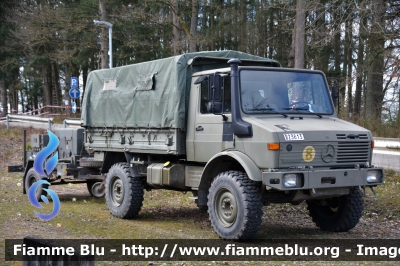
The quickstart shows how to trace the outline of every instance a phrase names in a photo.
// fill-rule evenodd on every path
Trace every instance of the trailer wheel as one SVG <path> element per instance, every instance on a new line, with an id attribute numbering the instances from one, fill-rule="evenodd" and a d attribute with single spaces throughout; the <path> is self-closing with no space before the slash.
<path id="1" fill-rule="evenodd" d="M 346 232 L 355 227 L 358 223 L 362 215 L 364 201 L 363 200 L 361 191 L 357 188 L 350 188 L 350 194 L 324 200 L 319 200 L 307 201 L 309 214 L 316 226 L 322 230 L 334 232 Z"/>
<path id="2" fill-rule="evenodd" d="M 223 239 L 232 239 L 237 240 L 253 238 L 259 229 L 262 219 L 262 198 L 256 183 L 248 178 L 246 174 L 236 171 L 230 171 L 219 174 L 213 181 L 210 188 L 208 198 L 208 211 L 211 223 L 218 236 Z"/>
<path id="3" fill-rule="evenodd" d="M 90 157 L 84 157 L 80 159 L 79 163 L 81 167 L 94 168 L 98 168 L 102 167 L 103 163 L 103 161 L 95 161 L 94 158 Z"/>
<path id="4" fill-rule="evenodd" d="M 36 182 L 42 180 L 42 177 L 35 171 L 33 167 L 31 168 L 30 168 L 26 175 L 24 184 L 26 192 L 28 192 L 29 188 Z M 36 197 L 38 201 L 41 201 L 41 197 L 42 195 L 47 196 L 47 192 L 42 188 L 48 188 L 48 185 L 40 185 L 37 189 L 36 193 Z"/>
<path id="5" fill-rule="evenodd" d="M 117 163 L 112 166 L 109 171 L 106 178 L 105 195 L 107 205 L 111 213 L 118 218 L 134 218 L 140 212 L 144 198 L 144 184 L 142 179 L 137 177 L 133 177 L 128 164 L 124 163 Z"/>
<path id="6" fill-rule="evenodd" d="M 85 184 L 87 184 L 87 188 L 91 196 L 98 198 L 100 198 L 104 197 L 105 193 L 105 188 L 104 184 L 102 187 L 102 182 L 97 181 L 89 181 Z"/>

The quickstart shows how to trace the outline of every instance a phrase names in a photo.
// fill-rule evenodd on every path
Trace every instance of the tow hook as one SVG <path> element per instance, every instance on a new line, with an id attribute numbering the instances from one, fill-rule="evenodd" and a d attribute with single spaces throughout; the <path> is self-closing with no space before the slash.
<path id="1" fill-rule="evenodd" d="M 363 196 L 367 198 L 376 198 L 376 193 L 373 187 L 372 186 L 368 186 L 372 192 L 374 194 L 372 195 L 368 194 L 366 190 L 366 188 L 364 185 L 361 189 L 361 185 L 360 188 L 363 192 Z"/>

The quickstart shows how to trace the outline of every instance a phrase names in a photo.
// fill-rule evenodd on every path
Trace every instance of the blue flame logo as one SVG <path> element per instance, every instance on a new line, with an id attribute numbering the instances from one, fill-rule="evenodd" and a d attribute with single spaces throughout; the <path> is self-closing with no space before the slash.
<path id="1" fill-rule="evenodd" d="M 46 158 L 55 152 L 59 144 L 59 141 L 57 137 L 49 130 L 47 130 L 50 139 L 48 145 L 44 148 L 37 154 L 33 165 L 36 172 L 43 177 L 47 177 L 52 172 L 56 165 L 58 160 L 58 154 L 57 152 L 50 158 L 46 161 Z M 46 173 L 44 172 L 43 165 L 45 165 Z"/>
<path id="2" fill-rule="evenodd" d="M 58 197 L 56 193 L 53 191 L 49 189 L 41 188 L 44 190 L 50 195 L 54 204 L 53 209 L 53 211 L 49 214 L 44 214 L 34 211 L 34 212 L 40 219 L 45 220 L 49 220 L 53 218 L 59 213 L 60 209 L 60 202 Z M 43 208 L 43 207 L 38 201 L 36 197 L 36 191 L 40 185 L 45 184 L 50 185 L 50 183 L 44 180 L 41 180 L 36 182 L 29 188 L 28 193 L 28 197 L 32 205 L 38 208 Z M 43 195 L 41 195 L 41 199 L 47 204 L 49 203 L 48 198 Z"/>
<path id="3" fill-rule="evenodd" d="M 55 152 L 59 144 L 58 138 L 48 129 L 49 141 L 48 145 L 39 152 L 36 157 L 33 165 L 34 169 L 37 173 L 43 177 L 46 177 L 51 174 L 57 163 L 58 159 L 58 154 L 59 153 Z M 50 196 L 54 204 L 53 211 L 49 214 L 44 214 L 34 211 L 34 212 L 40 219 L 45 220 L 49 220 L 55 217 L 59 213 L 60 207 L 60 202 L 58 197 L 56 193 L 52 190 L 43 188 Z M 29 188 L 28 193 L 28 198 L 32 205 L 38 208 L 44 208 L 38 201 L 36 197 L 36 192 L 40 185 L 51 184 L 45 180 L 41 180 L 36 182 Z M 40 195 L 43 202 L 47 204 L 49 203 L 48 199 L 44 195 Z M 54 155 L 52 156 L 46 160 L 50 155 Z"/>

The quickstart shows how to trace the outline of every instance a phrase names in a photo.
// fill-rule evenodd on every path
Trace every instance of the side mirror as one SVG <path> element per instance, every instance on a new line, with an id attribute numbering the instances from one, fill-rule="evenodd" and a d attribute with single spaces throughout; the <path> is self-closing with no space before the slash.
<path id="1" fill-rule="evenodd" d="M 337 92 L 337 86 L 333 85 L 331 88 L 331 95 L 332 99 L 334 99 L 338 97 Z"/>
<path id="2" fill-rule="evenodd" d="M 331 88 L 331 95 L 335 108 L 336 106 L 336 100 L 338 97 L 338 91 L 337 86 L 333 85 Z"/>
<path id="3" fill-rule="evenodd" d="M 217 101 L 221 101 L 222 95 L 222 76 L 217 74 L 212 74 L 214 75 L 210 75 L 208 80 L 209 84 L 208 98 L 211 100 Z"/>
<path id="4" fill-rule="evenodd" d="M 222 104 L 221 102 L 209 101 L 207 104 L 207 111 L 208 113 L 221 114 L 222 112 Z"/>

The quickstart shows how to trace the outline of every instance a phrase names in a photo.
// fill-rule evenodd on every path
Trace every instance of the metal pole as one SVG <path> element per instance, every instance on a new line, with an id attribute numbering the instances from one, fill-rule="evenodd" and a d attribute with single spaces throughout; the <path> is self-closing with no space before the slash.
<path id="1" fill-rule="evenodd" d="M 110 26 L 109 29 L 109 68 L 111 69 L 113 67 L 112 56 L 112 26 Z"/>
<path id="2" fill-rule="evenodd" d="M 48 128 L 51 132 L 51 121 L 52 123 L 51 119 L 48 119 Z"/>
<path id="3" fill-rule="evenodd" d="M 23 130 L 23 146 L 24 144 L 23 151 L 23 168 L 25 171 L 26 161 L 26 130 Z"/>

